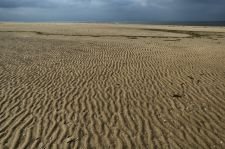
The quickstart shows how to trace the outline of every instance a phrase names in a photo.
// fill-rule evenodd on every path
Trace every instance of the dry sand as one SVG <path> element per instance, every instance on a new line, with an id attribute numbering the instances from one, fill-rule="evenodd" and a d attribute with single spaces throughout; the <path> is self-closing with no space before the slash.
<path id="1" fill-rule="evenodd" d="M 70 148 L 151 148 L 174 149 L 179 148 L 183 149 L 196 148 L 225 148 L 225 27 L 194 27 L 172 26 L 129 25 L 97 24 L 78 24 L 16 23 L 0 23 L 0 148 L 20 149 L 51 148 L 65 149 Z"/>

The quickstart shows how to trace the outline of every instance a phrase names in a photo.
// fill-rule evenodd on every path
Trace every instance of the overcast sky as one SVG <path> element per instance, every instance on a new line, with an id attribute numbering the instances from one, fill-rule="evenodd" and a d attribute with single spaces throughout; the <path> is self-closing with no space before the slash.
<path id="1" fill-rule="evenodd" d="M 0 21 L 112 21 L 114 22 L 119 21 L 142 21 L 146 22 L 163 21 L 218 21 L 225 20 L 225 0 L 0 0 Z"/>

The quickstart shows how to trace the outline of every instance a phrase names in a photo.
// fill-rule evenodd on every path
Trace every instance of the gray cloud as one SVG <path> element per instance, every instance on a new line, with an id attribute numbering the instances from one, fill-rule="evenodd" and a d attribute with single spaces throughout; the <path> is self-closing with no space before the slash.
<path id="1" fill-rule="evenodd" d="M 0 0 L 0 8 L 11 8 L 26 7 L 44 7 L 48 5 L 49 3 L 48 1 L 42 2 L 44 1 L 29 0 Z"/>
<path id="2" fill-rule="evenodd" d="M 195 20 L 199 21 L 204 20 L 204 21 L 213 20 L 225 20 L 225 0 L 0 0 L 0 20 L 19 21 L 17 20 L 26 21 L 93 21 L 195 21 Z"/>

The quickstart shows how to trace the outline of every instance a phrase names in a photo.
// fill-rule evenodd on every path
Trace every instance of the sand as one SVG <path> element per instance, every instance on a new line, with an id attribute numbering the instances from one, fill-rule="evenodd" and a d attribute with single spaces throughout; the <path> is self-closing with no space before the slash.
<path id="1" fill-rule="evenodd" d="M 65 149 L 70 148 L 120 148 L 155 149 L 160 148 L 164 149 L 215 148 L 225 148 L 225 27 L 164 26 L 112 24 L 98 24 L 14 23 L 0 23 L 0 148 L 20 149 L 51 148 Z"/>

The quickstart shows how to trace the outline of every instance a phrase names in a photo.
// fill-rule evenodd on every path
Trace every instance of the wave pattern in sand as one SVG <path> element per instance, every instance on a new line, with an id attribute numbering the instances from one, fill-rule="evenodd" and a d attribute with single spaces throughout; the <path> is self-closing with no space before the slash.
<path id="1" fill-rule="evenodd" d="M 75 148 L 208 148 L 225 148 L 225 142 L 225 48 L 224 35 L 209 37 L 178 38 L 179 40 L 172 38 L 139 38 L 131 39 L 123 37 L 67 37 L 59 35 L 55 36 L 16 32 L 0 32 L 0 148 Z"/>

